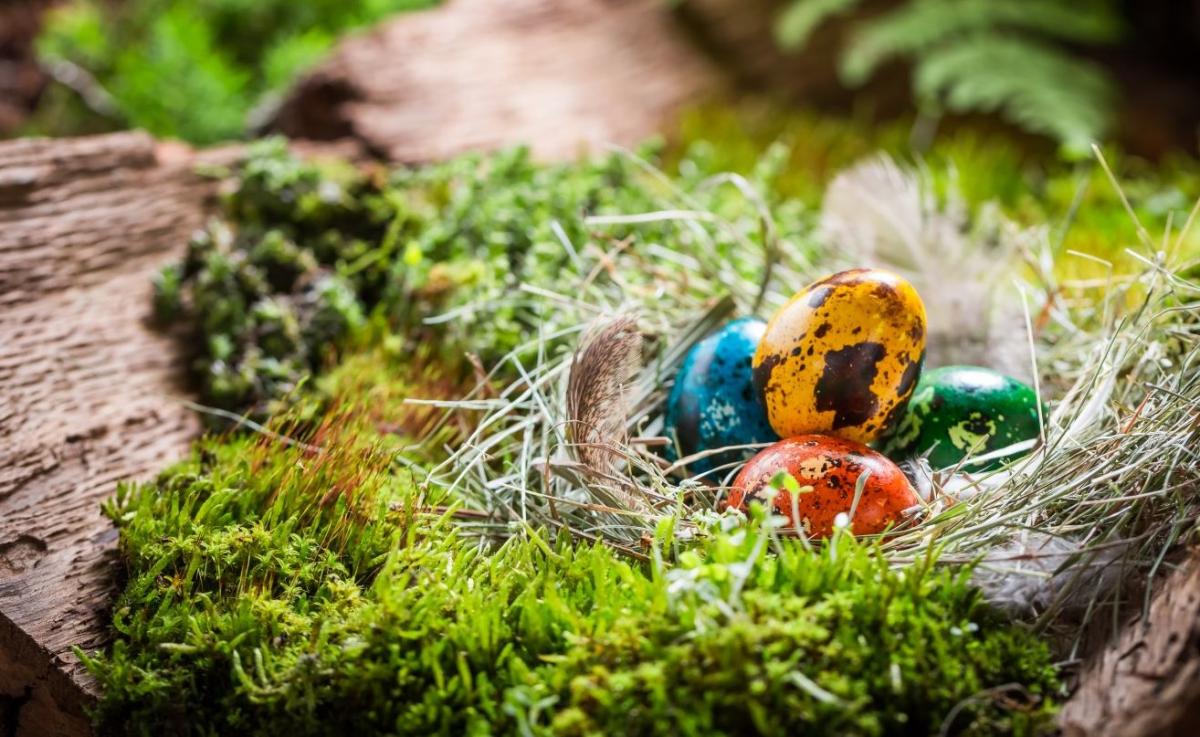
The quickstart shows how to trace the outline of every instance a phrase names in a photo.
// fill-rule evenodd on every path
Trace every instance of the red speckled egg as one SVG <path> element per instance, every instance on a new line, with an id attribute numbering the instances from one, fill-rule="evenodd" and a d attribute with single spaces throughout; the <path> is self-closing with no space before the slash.
<path id="1" fill-rule="evenodd" d="M 801 435 L 780 441 L 762 450 L 745 465 L 735 480 L 728 501 L 729 506 L 743 509 L 756 498 L 762 499 L 772 480 L 781 470 L 789 473 L 801 487 L 812 487 L 812 491 L 800 494 L 796 506 L 800 524 L 811 537 L 822 538 L 832 534 L 835 517 L 840 513 L 850 513 L 858 480 L 865 472 L 870 471 L 850 525 L 851 531 L 857 534 L 874 534 L 899 521 L 903 511 L 919 503 L 919 498 L 900 469 L 886 457 L 857 442 L 820 435 Z M 774 500 L 774 510 L 794 524 L 791 494 L 781 490 Z"/>

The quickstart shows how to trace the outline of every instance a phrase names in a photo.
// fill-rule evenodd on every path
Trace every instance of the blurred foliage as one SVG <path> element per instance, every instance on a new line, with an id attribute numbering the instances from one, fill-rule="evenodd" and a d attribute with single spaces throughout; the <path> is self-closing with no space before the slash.
<path id="1" fill-rule="evenodd" d="M 848 87 L 862 86 L 888 61 L 899 59 L 911 63 L 913 95 L 924 115 L 937 115 L 941 112 L 996 112 L 1026 131 L 1049 136 L 1062 144 L 1065 153 L 1076 157 L 1086 154 L 1091 143 L 1100 140 L 1112 122 L 1114 89 L 1103 69 L 1076 52 L 1079 46 L 1110 44 L 1118 38 L 1123 28 L 1115 0 L 906 0 L 889 9 L 866 16 L 854 22 L 840 64 L 841 77 Z M 863 5 L 862 0 L 790 0 L 776 26 L 778 40 L 786 48 L 802 48 L 829 18 L 850 13 Z"/>
<path id="2" fill-rule="evenodd" d="M 1046 156 L 1044 148 L 1023 137 L 969 125 L 945 128 L 926 150 L 915 150 L 910 143 L 911 121 L 902 120 L 881 124 L 871 119 L 841 118 L 792 111 L 765 101 L 733 107 L 713 105 L 694 109 L 683 115 L 677 142 L 668 150 L 668 164 L 682 151 L 711 171 L 751 171 L 763 151 L 775 145 L 788 153 L 771 185 L 777 198 L 798 198 L 808 207 L 819 208 L 825 186 L 840 170 L 880 150 L 929 171 L 935 180 L 950 181 L 973 207 L 992 200 L 1021 225 L 1047 227 L 1057 260 L 1056 269 L 1062 279 L 1098 279 L 1138 271 L 1145 267 L 1127 252 L 1127 248 L 1143 252 L 1136 222 L 1158 237 L 1170 229 L 1171 237 L 1162 243 L 1168 263 L 1180 264 L 1200 258 L 1200 228 L 1193 227 L 1180 243 L 1174 241 L 1200 195 L 1200 162 L 1184 153 L 1153 163 L 1108 146 L 1102 151 L 1138 219 L 1130 218 L 1120 196 L 1095 158 L 1073 163 Z M 1087 254 L 1110 264 L 1071 256 L 1071 251 Z"/>
<path id="3" fill-rule="evenodd" d="M 73 0 L 51 11 L 37 47 L 45 62 L 74 65 L 85 72 L 97 93 L 110 98 L 112 120 L 104 122 L 76 96 L 57 91 L 50 107 L 39 110 L 28 127 L 31 133 L 66 135 L 106 127 L 141 127 L 160 137 L 177 137 L 200 145 L 242 137 L 253 109 L 264 104 L 327 51 L 339 35 L 394 13 L 428 7 L 436 0 L 314 0 L 303 2 L 284 0 Z"/>
<path id="4" fill-rule="evenodd" d="M 786 734 L 869 736 L 921 734 L 1028 735 L 1049 727 L 1059 687 L 1048 649 L 1033 632 L 1001 618 L 985 606 L 966 569 L 934 566 L 934 558 L 895 568 L 872 546 L 842 535 L 819 551 L 775 536 L 772 524 L 756 514 L 747 526 L 728 516 L 703 520 L 700 539 L 677 540 L 669 517 L 646 547 L 649 563 L 626 559 L 602 545 L 525 527 L 500 545 L 477 536 L 458 516 L 452 492 L 421 483 L 392 459 L 413 439 L 378 428 L 402 426 L 412 409 L 402 398 L 425 391 L 409 350 L 377 348 L 353 358 L 326 378 L 332 410 L 305 432 L 284 418 L 272 426 L 293 439 L 289 444 L 249 434 L 201 442 L 192 458 L 144 485 L 123 488 L 104 511 L 118 525 L 128 580 L 113 609 L 114 643 L 105 654 L 80 654 L 102 688 L 94 714 L 102 734 L 156 735 L 213 734 L 679 735 Z"/>

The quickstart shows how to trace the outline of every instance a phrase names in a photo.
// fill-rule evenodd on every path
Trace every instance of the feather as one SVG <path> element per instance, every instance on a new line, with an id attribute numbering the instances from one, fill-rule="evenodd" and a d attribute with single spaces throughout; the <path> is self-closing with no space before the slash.
<path id="1" fill-rule="evenodd" d="M 873 266 L 893 271 L 912 281 L 926 305 L 928 320 L 928 359 L 932 365 L 968 364 L 986 366 L 1028 381 L 1031 372 L 1022 306 L 1011 283 L 1018 248 L 1024 240 L 1037 236 L 1036 232 L 1019 229 L 992 208 L 982 208 L 973 221 L 960 198 L 951 193 L 940 202 L 929 182 L 885 155 L 877 155 L 853 166 L 836 176 L 827 189 L 819 228 L 823 241 L 833 246 L 847 266 Z"/>
<path id="2" fill-rule="evenodd" d="M 973 582 L 991 605 L 1017 616 L 1039 615 L 1051 607 L 1065 613 L 1077 613 L 1099 594 L 1115 586 L 1122 568 L 1118 564 L 1124 545 L 1116 545 L 1096 551 L 1085 551 L 1076 541 L 1032 531 L 1026 531 L 990 551 L 982 559 L 973 574 Z"/>
<path id="3" fill-rule="evenodd" d="M 567 384 L 566 396 L 568 453 L 586 470 L 593 481 L 609 486 L 623 475 L 615 472 L 628 439 L 626 429 L 630 403 L 629 388 L 641 365 L 642 338 L 635 316 L 622 315 L 589 328 L 572 359 Z M 632 508 L 642 506 L 632 494 L 623 493 Z"/>

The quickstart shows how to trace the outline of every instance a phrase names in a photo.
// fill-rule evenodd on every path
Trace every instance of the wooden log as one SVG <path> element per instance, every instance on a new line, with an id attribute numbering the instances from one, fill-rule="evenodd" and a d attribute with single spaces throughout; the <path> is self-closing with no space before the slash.
<path id="1" fill-rule="evenodd" d="M 274 116 L 270 127 L 297 138 L 321 139 L 354 137 L 375 155 L 398 162 L 424 162 L 476 150 L 489 150 L 527 141 L 543 159 L 573 156 L 582 145 L 635 144 L 663 129 L 663 121 L 682 105 L 721 88 L 720 75 L 688 43 L 662 0 L 451 0 L 435 10 L 401 16 L 368 33 L 346 39 L 328 60 L 302 80 Z"/>
<path id="2" fill-rule="evenodd" d="M 1200 553 L 1193 553 L 1186 563 L 1169 576 L 1158 590 L 1144 619 L 1138 614 L 1124 626 L 1118 637 L 1091 658 L 1082 673 L 1077 688 L 1062 710 L 1060 721 L 1064 737 L 1191 737 L 1200 734 Z"/>
<path id="3" fill-rule="evenodd" d="M 194 156 L 182 148 L 162 148 L 145 134 L 131 133 L 62 141 L 26 140 L 0 143 L 0 735 L 71 735 L 89 732 L 83 708 L 90 692 L 90 682 L 71 650 L 73 646 L 96 648 L 105 640 L 106 615 L 115 587 L 115 528 L 100 515 L 99 502 L 112 494 L 119 480 L 149 476 L 186 452 L 199 424 L 193 414 L 178 403 L 185 363 L 182 345 L 148 326 L 151 275 L 184 247 L 190 233 L 201 224 L 215 183 L 193 173 Z"/>

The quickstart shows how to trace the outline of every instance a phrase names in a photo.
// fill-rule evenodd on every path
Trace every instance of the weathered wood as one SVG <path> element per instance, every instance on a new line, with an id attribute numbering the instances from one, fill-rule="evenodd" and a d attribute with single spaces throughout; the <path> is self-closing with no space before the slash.
<path id="1" fill-rule="evenodd" d="M 1090 659 L 1071 698 L 1064 706 L 1060 720 L 1065 737 L 1193 737 L 1200 734 L 1200 553 L 1194 553 L 1188 561 L 1165 580 L 1154 597 L 1145 620 L 1138 616 L 1126 624 L 1118 637 Z"/>
<path id="2" fill-rule="evenodd" d="M 26 140 L 0 144 L 0 734 L 81 734 L 88 729 L 82 709 L 90 684 L 70 648 L 95 648 L 104 642 L 105 614 L 114 590 L 114 528 L 99 514 L 100 501 L 112 493 L 118 480 L 144 477 L 184 454 L 199 425 L 194 415 L 171 398 L 180 395 L 185 356 L 178 342 L 148 327 L 150 277 L 163 262 L 178 253 L 201 220 L 215 184 L 194 174 L 191 153 L 158 147 L 147 135 L 134 133 L 60 141 Z"/>
<path id="3" fill-rule="evenodd" d="M 400 16 L 373 31 L 346 39 L 329 60 L 302 80 L 274 117 L 273 128 L 301 139 L 356 138 L 375 154 L 396 162 L 426 162 L 473 150 L 491 150 L 523 141 L 531 144 L 536 154 L 550 159 L 574 155 L 582 145 L 635 144 L 663 129 L 663 121 L 682 105 L 721 87 L 719 75 L 687 42 L 662 0 L 452 0 L 436 10 Z"/>

